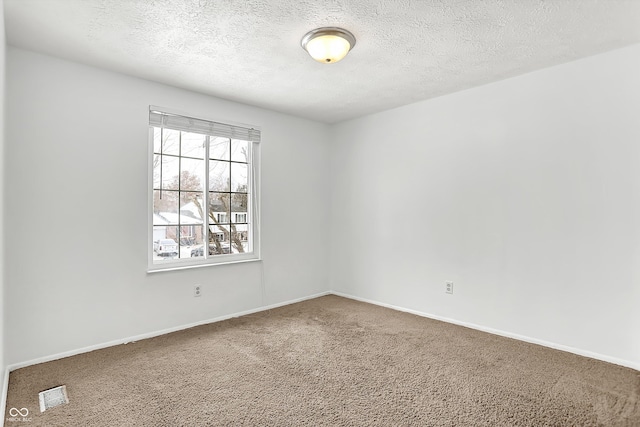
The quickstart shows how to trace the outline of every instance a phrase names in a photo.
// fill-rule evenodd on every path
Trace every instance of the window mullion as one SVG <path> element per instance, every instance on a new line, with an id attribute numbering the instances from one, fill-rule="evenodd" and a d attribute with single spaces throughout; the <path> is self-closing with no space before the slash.
<path id="1" fill-rule="evenodd" d="M 177 233 L 178 255 L 178 259 L 181 259 L 181 210 L 182 188 L 181 186 L 182 182 L 182 160 L 181 156 L 182 152 L 182 132 L 180 132 L 178 136 L 178 154 L 179 152 L 178 161 L 178 187 L 177 214 L 178 224 Z"/>
<path id="2" fill-rule="evenodd" d="M 231 162 L 232 154 L 232 141 L 229 137 L 229 194 L 228 192 L 229 198 L 229 206 L 227 222 L 228 223 L 227 227 L 229 235 L 228 238 L 229 249 L 229 253 L 233 253 L 232 233 L 232 229 L 231 225 L 232 221 L 232 193 L 231 195 L 232 187 L 232 166 Z"/>
<path id="3" fill-rule="evenodd" d="M 164 126 L 160 128 L 160 157 L 159 155 L 160 163 L 160 189 L 159 196 L 161 200 L 162 198 L 163 186 L 163 171 L 164 155 L 163 151 L 164 143 Z"/>
<path id="4" fill-rule="evenodd" d="M 255 186 L 253 164 L 254 161 L 253 156 L 253 143 L 248 141 L 247 148 L 248 152 L 247 154 L 248 172 L 247 187 L 246 191 L 247 193 L 246 197 L 247 201 L 246 215 L 245 219 L 247 231 L 247 245 L 250 251 L 254 250 L 253 244 L 254 234 L 252 225 L 254 220 L 253 213 L 254 204 L 252 199 L 255 192 Z"/>
<path id="5" fill-rule="evenodd" d="M 210 231 L 208 222 L 209 214 L 209 168 L 210 146 L 210 136 L 207 135 L 205 142 L 204 165 L 205 169 L 204 174 L 203 203 L 203 236 L 203 255 L 205 259 L 209 259 L 209 235 Z"/>

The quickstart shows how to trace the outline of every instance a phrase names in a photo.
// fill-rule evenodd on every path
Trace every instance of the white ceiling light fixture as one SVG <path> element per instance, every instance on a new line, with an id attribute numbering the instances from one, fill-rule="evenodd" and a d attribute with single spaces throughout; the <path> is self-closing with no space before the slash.
<path id="1" fill-rule="evenodd" d="M 321 63 L 332 63 L 337 62 L 344 58 L 351 49 L 355 46 L 356 40 L 354 35 L 350 32 L 344 29 L 336 27 L 322 27 L 309 32 L 302 38 L 301 43 L 302 47 L 307 51 L 312 58 Z"/>

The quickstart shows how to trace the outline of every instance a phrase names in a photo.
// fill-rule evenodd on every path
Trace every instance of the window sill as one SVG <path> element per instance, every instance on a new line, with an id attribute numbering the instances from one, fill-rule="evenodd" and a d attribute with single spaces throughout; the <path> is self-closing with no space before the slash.
<path id="1" fill-rule="evenodd" d="M 174 264 L 168 265 L 159 265 L 147 268 L 147 274 L 159 273 L 169 271 L 185 270 L 199 268 L 220 266 L 225 265 L 258 262 L 263 260 L 260 258 L 249 258 L 247 259 L 240 259 L 224 261 L 212 263 L 202 263 L 187 265 Z"/>

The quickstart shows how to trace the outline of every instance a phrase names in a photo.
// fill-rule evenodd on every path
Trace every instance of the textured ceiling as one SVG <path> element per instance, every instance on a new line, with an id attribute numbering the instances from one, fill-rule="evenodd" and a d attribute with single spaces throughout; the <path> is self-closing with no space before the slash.
<path id="1" fill-rule="evenodd" d="M 323 0 L 4 0 L 8 44 L 224 98 L 331 123 L 434 97 L 640 42 L 640 0 Z M 300 39 L 307 31 L 322 26 L 341 26 L 353 32 L 357 39 L 356 47 L 342 62 L 328 65 L 315 62 L 300 48 Z"/>

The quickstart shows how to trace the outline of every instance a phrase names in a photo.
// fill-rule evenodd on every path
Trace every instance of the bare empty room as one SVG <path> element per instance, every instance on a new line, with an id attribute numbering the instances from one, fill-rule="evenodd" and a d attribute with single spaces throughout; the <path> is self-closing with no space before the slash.
<path id="1" fill-rule="evenodd" d="M 0 201 L 0 360 L 2 424 L 11 426 L 640 426 L 640 2 L 633 0 L 432 1 L 410 0 L 227 0 L 0 0 Z"/>

